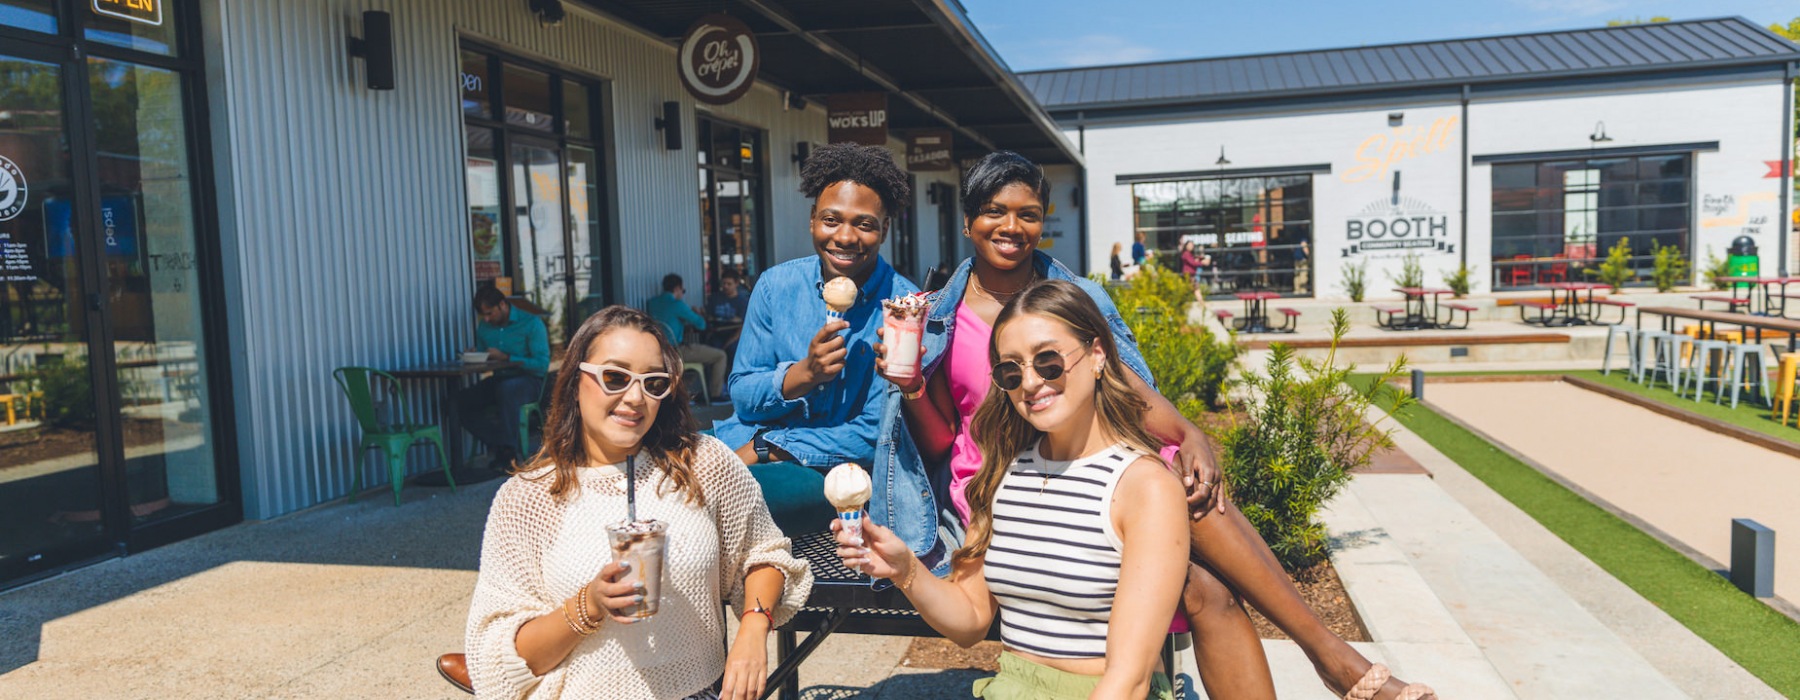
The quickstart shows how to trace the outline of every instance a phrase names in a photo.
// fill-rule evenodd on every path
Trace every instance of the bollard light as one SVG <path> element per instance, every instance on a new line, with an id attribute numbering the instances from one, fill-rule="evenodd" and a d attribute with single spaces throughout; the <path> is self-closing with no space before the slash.
<path id="1" fill-rule="evenodd" d="M 1413 369 L 1411 372 L 1411 394 L 1414 399 L 1422 402 L 1424 397 L 1425 377 L 1425 371 L 1421 369 Z"/>
<path id="2" fill-rule="evenodd" d="M 1735 586 L 1754 597 L 1765 598 L 1774 596 L 1773 578 L 1774 574 L 1775 531 L 1749 518 L 1736 518 L 1731 521 L 1731 556 L 1729 576 Z"/>

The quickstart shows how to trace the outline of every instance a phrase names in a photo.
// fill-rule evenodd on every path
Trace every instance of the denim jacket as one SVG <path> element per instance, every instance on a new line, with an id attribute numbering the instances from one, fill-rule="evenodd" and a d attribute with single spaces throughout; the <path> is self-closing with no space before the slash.
<path id="1" fill-rule="evenodd" d="M 891 481 L 930 483 L 933 489 L 922 493 L 924 512 L 905 512 L 906 521 L 899 520 L 895 512 L 880 513 L 879 522 L 935 522 L 938 499 L 948 499 L 949 467 L 947 462 L 926 465 L 907 431 L 899 396 L 896 392 L 881 422 L 883 435 L 877 446 L 876 462 L 888 465 L 889 472 L 904 475 Z M 1112 331 L 1121 361 L 1154 389 L 1155 384 L 1133 335 L 1104 289 L 1095 282 L 1081 277 L 1045 253 L 1034 251 L 1034 262 L 1040 278 L 1070 281 L 1081 287 L 1095 301 Z M 928 379 L 939 368 L 954 332 L 956 311 L 972 273 L 973 261 L 970 257 L 959 266 L 944 287 L 930 294 L 931 306 L 924 329 L 921 373 Z M 949 569 L 946 557 L 933 568 L 933 573 L 941 575 Z M 911 504 L 902 503 L 900 510 L 904 512 Z"/>
<path id="2" fill-rule="evenodd" d="M 946 559 L 937 537 L 935 497 L 900 407 L 901 395 L 890 382 L 876 375 L 874 348 L 883 319 L 881 300 L 916 292 L 918 288 L 881 259 L 845 318 L 852 326 L 844 332 L 849 350 L 841 376 L 796 399 L 785 399 L 780 388 L 790 366 L 805 359 L 812 337 L 825 321 L 827 309 L 821 298 L 822 277 L 816 255 L 779 264 L 762 274 L 752 295 L 729 381 L 734 413 L 715 425 L 715 436 L 734 448 L 749 442 L 758 432 L 808 467 L 826 469 L 847 461 L 870 466 L 874 487 L 869 510 L 875 521 L 894 530 L 929 566 Z"/>

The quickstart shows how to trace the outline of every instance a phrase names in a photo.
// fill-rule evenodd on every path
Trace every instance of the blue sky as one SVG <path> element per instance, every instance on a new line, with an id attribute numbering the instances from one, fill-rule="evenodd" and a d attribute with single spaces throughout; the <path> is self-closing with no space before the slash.
<path id="1" fill-rule="evenodd" d="M 1743 16 L 1763 26 L 1800 16 L 1800 2 L 1789 0 L 1367 0 L 1356 2 L 1317 0 L 1258 1 L 1184 0 L 960 0 L 972 20 L 1012 69 L 1020 71 L 1078 66 L 1317 49 L 1603 26 L 1607 20 L 1662 15 L 1677 19 Z"/>

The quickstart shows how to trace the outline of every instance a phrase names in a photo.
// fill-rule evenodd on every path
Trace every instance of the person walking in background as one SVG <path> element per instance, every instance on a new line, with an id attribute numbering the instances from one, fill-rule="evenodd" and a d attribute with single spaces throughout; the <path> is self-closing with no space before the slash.
<path id="1" fill-rule="evenodd" d="M 1148 256 L 1148 251 L 1145 245 L 1145 236 L 1141 231 L 1134 234 L 1134 240 L 1131 253 L 1134 266 L 1142 266 Z"/>
<path id="2" fill-rule="evenodd" d="M 1115 242 L 1112 247 L 1110 262 L 1111 278 L 1115 283 L 1124 280 L 1124 266 L 1121 257 L 1123 247 L 1121 243 Z"/>
<path id="3" fill-rule="evenodd" d="M 495 494 L 481 543 L 480 567 L 465 626 L 466 665 L 478 698 L 550 698 L 626 700 L 746 700 L 760 696 L 766 680 L 767 635 L 802 607 L 813 585 L 809 566 L 790 554 L 790 541 L 775 527 L 750 472 L 725 444 L 696 432 L 679 372 L 682 360 L 650 315 L 614 305 L 591 316 L 575 332 L 546 417 L 544 447 Z M 614 556 L 606 526 L 628 521 L 633 490 L 637 521 L 658 520 L 664 533 L 659 582 L 634 583 Z M 728 634 L 724 606 L 735 608 L 738 628 L 729 646 L 719 643 Z M 635 607 L 654 600 L 654 614 L 637 616 Z"/>
<path id="4" fill-rule="evenodd" d="M 728 393 L 725 387 L 727 356 L 723 350 L 703 343 L 687 334 L 687 329 L 705 330 L 707 321 L 684 301 L 685 291 L 683 280 L 679 275 L 671 273 L 662 279 L 663 293 L 646 302 L 646 311 L 664 326 L 671 342 L 677 346 L 683 361 L 701 363 L 707 370 L 707 387 L 715 394 L 707 399 L 717 402 L 727 401 Z"/>
<path id="5" fill-rule="evenodd" d="M 491 284 L 484 284 L 476 292 L 472 303 L 479 318 L 476 333 L 481 350 L 485 350 L 492 361 L 517 363 L 518 367 L 498 371 L 456 394 L 453 404 L 463 426 L 490 450 L 489 468 L 501 472 L 511 471 L 514 462 L 528 446 L 519 444 L 519 414 L 522 407 L 539 399 L 550 361 L 547 327 L 541 318 L 511 306 L 504 294 Z"/>

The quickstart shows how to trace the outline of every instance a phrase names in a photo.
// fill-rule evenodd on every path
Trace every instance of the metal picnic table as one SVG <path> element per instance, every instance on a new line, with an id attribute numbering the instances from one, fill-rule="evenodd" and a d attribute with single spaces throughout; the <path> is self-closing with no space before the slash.
<path id="1" fill-rule="evenodd" d="M 1234 322 L 1234 326 L 1239 330 L 1248 333 L 1266 333 L 1274 330 L 1269 323 L 1267 315 L 1267 301 L 1280 298 L 1280 293 L 1264 291 L 1252 291 L 1250 292 L 1237 292 L 1233 296 L 1245 302 L 1245 317 Z"/>
<path id="2" fill-rule="evenodd" d="M 1596 314 L 1594 310 L 1594 291 L 1600 289 L 1609 289 L 1611 285 L 1595 282 L 1560 282 L 1541 285 L 1551 291 L 1552 302 L 1557 308 L 1542 322 L 1546 327 L 1560 325 L 1585 325 L 1595 322 Z M 1582 291 L 1588 292 L 1584 302 L 1579 295 Z M 1588 310 L 1585 314 L 1581 308 L 1584 304 Z"/>
<path id="3" fill-rule="evenodd" d="M 1767 316 L 1786 317 L 1787 288 L 1789 284 L 1800 283 L 1800 276 L 1776 276 L 1774 277 L 1716 277 L 1716 281 L 1730 285 L 1741 284 L 1751 285 L 1746 298 L 1754 308 L 1750 313 Z M 1735 290 L 1727 290 L 1727 294 L 1736 297 Z M 1779 294 L 1772 290 L 1779 287 Z M 1760 304 L 1757 303 L 1759 299 L 1758 290 L 1760 290 Z"/>
<path id="4" fill-rule="evenodd" d="M 1445 288 L 1401 287 L 1392 289 L 1404 295 L 1405 299 L 1406 319 L 1403 324 L 1394 326 L 1398 329 L 1425 329 L 1438 327 L 1439 305 L 1438 299 L 1441 295 L 1451 294 L 1452 290 Z M 1426 303 L 1428 297 L 1430 301 L 1430 313 L 1426 314 Z"/>

